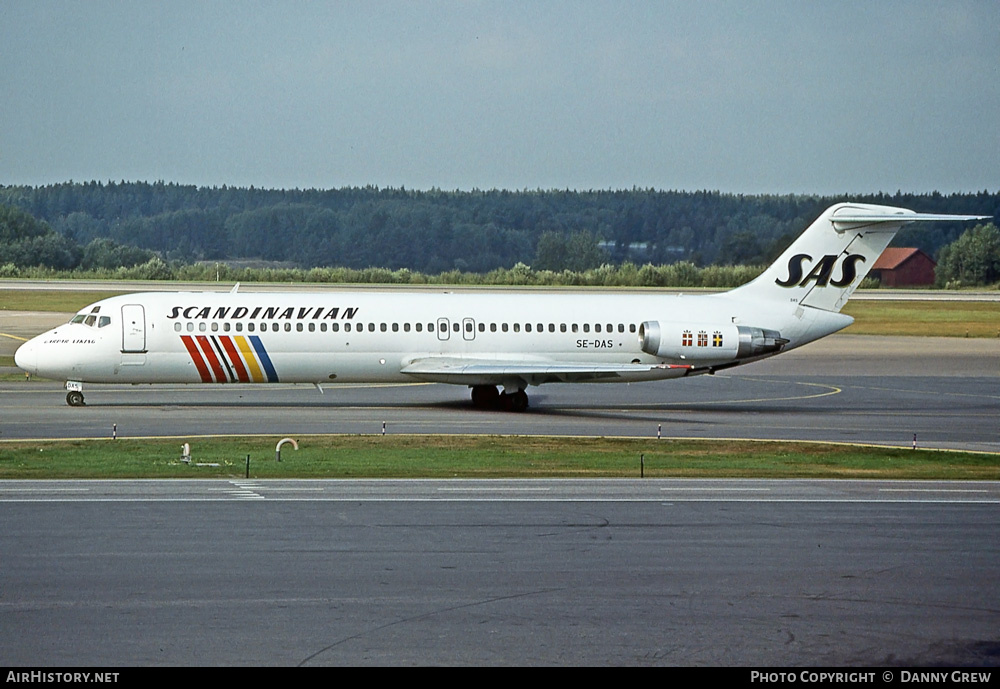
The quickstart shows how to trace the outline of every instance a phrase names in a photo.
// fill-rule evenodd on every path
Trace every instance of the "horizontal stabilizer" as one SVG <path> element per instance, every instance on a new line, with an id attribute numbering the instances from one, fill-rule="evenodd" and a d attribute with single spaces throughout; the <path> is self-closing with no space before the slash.
<path id="1" fill-rule="evenodd" d="M 865 228 L 871 231 L 878 231 L 879 224 L 889 231 L 894 231 L 897 226 L 917 222 L 954 222 L 992 219 L 991 216 L 938 214 L 922 213 L 901 210 L 893 213 L 878 213 L 866 212 L 844 207 L 843 212 L 835 212 L 831 219 L 836 231 L 854 230 Z"/>

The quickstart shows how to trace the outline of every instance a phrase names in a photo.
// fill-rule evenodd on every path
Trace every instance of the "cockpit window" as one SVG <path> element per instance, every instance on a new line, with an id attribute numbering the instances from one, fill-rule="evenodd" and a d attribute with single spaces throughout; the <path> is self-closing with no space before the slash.
<path id="1" fill-rule="evenodd" d="M 85 315 L 81 314 L 74 316 L 70 322 L 71 323 L 75 324 L 82 323 L 86 317 Z"/>
<path id="2" fill-rule="evenodd" d="M 85 325 L 92 327 L 93 327 L 96 321 L 96 317 L 94 316 L 87 316 L 85 320 Z"/>
<path id="3" fill-rule="evenodd" d="M 107 316 L 100 316 L 98 323 L 98 328 L 102 328 L 110 324 L 111 318 Z"/>

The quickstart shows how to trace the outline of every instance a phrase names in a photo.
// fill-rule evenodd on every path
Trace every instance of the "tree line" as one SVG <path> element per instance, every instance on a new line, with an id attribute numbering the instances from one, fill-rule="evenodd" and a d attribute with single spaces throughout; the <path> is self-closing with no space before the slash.
<path id="1" fill-rule="evenodd" d="M 686 264 L 699 271 L 712 266 L 761 265 L 772 261 L 827 205 L 844 200 L 903 206 L 922 212 L 1000 214 L 1000 194 L 879 194 L 847 197 L 746 195 L 642 189 L 611 191 L 459 191 L 353 188 L 326 190 L 274 190 L 135 182 L 71 182 L 40 187 L 0 186 L 0 204 L 41 224 L 13 238 L 0 236 L 0 265 L 112 271 L 151 263 L 147 272 L 178 272 L 179 267 L 203 262 L 224 264 L 234 271 L 240 261 L 256 260 L 305 273 L 318 269 L 365 271 L 373 268 L 409 276 L 488 275 L 507 281 L 521 265 L 544 281 L 554 274 L 563 280 L 608 266 L 627 280 L 641 271 L 651 281 L 655 267 Z M 902 230 L 893 244 L 918 247 L 935 257 L 967 228 L 955 223 Z M 22 216 L 12 224 L 30 225 Z"/>

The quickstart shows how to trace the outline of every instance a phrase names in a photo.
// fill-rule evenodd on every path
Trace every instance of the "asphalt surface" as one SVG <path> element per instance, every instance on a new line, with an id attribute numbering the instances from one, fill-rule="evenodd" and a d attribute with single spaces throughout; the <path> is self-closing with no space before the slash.
<path id="1" fill-rule="evenodd" d="M 216 481 L 1 481 L 0 660 L 7 666 L 281 665 L 286 666 L 416 665 L 818 666 L 988 666 L 1000 663 L 1000 546 L 996 537 L 1000 491 L 997 483 L 806 481 Z"/>
<path id="2" fill-rule="evenodd" d="M 69 408 L 64 402 L 65 393 L 59 383 L 17 380 L 0 383 L 0 439 L 108 437 L 116 427 L 119 437 L 331 433 L 381 433 L 384 422 L 387 433 L 478 433 L 558 435 L 789 439 L 868 443 L 911 447 L 915 439 L 920 447 L 1000 452 L 1000 339 L 904 338 L 836 335 L 794 351 L 713 376 L 640 384 L 549 385 L 529 389 L 531 409 L 521 414 L 473 410 L 465 387 L 444 385 L 326 386 L 323 395 L 311 386 L 265 385 L 177 386 L 85 386 L 86 408 Z"/>

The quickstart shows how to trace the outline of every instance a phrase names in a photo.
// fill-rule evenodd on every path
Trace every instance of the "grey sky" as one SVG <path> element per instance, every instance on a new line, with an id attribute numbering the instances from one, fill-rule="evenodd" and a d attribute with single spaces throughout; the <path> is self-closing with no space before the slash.
<path id="1" fill-rule="evenodd" d="M 1000 179 L 1000 2 L 993 0 L 770 2 L 458 2 L 205 2 L 0 0 L 0 184 L 44 184 L 71 180 L 159 180 L 197 185 L 321 188 L 370 185 L 415 188 L 715 189 L 740 193 L 804 193 L 997 191 Z"/>

